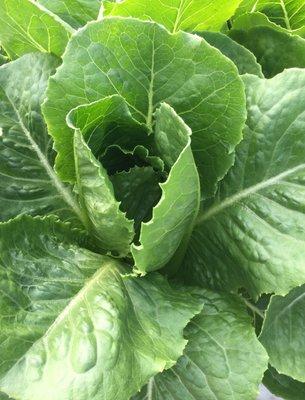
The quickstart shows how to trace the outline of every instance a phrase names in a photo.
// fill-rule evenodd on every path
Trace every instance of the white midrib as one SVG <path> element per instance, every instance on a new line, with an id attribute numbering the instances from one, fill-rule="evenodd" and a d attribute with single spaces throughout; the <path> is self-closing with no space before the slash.
<path id="1" fill-rule="evenodd" d="M 153 101 L 154 89 L 154 82 L 155 74 L 154 70 L 155 66 L 155 31 L 154 29 L 153 39 L 152 43 L 153 43 L 152 53 L 151 68 L 151 73 L 150 82 L 148 90 L 148 107 L 146 123 L 149 130 L 152 130 L 152 122 L 154 107 Z"/>
<path id="2" fill-rule="evenodd" d="M 10 99 L 10 104 L 11 104 L 16 114 L 18 121 L 23 132 L 36 154 L 47 173 L 51 181 L 51 182 L 63 199 L 75 213 L 85 226 L 87 225 L 86 219 L 82 213 L 81 210 L 69 191 L 62 183 L 59 179 L 43 153 L 33 138 L 31 134 L 27 128 L 24 124 L 19 112 L 14 103 Z"/>
<path id="3" fill-rule="evenodd" d="M 288 177 L 301 170 L 305 169 L 305 163 L 297 166 L 288 170 L 269 179 L 261 182 L 253 186 L 247 188 L 237 193 L 232 196 L 225 199 L 220 203 L 213 206 L 204 213 L 201 213 L 197 219 L 195 226 L 200 225 L 220 213 L 224 210 L 253 194 L 254 194 L 268 187 L 278 183 L 282 180 Z"/>
<path id="4" fill-rule="evenodd" d="M 147 400 L 153 400 L 153 391 L 154 379 L 152 376 L 149 381 L 147 385 Z"/>
<path id="5" fill-rule="evenodd" d="M 286 7 L 283 0 L 280 0 L 280 2 L 284 15 L 284 17 L 287 29 L 290 31 L 291 31 L 291 27 L 288 14 L 286 8 Z"/>

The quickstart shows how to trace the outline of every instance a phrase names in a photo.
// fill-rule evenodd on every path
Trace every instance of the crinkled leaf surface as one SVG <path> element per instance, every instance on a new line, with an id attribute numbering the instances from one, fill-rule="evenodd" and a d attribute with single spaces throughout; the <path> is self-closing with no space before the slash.
<path id="1" fill-rule="evenodd" d="M 142 221 L 147 222 L 151 219 L 153 207 L 157 204 L 161 196 L 161 189 L 159 185 L 159 174 L 151 167 L 139 167 L 135 166 L 128 171 L 122 171 L 110 177 L 116 197 L 121 203 L 121 209 L 125 212 L 127 217 L 134 220 L 136 231 L 138 231 Z"/>
<path id="2" fill-rule="evenodd" d="M 59 153 L 57 160 L 57 170 L 61 177 L 68 180 L 74 180 L 74 174 L 71 161 L 72 132 L 65 124 L 65 117 L 70 110 L 79 105 L 99 100 L 104 97 L 115 94 L 121 95 L 127 103 L 134 118 L 152 128 L 153 113 L 163 100 L 170 104 L 193 130 L 193 146 L 196 150 L 195 156 L 204 185 L 204 196 L 214 193 L 216 183 L 226 172 L 233 162 L 233 152 L 235 145 L 241 140 L 241 129 L 245 118 L 243 85 L 232 62 L 223 56 L 199 37 L 182 32 L 172 35 L 158 24 L 136 20 L 131 18 L 126 19 L 114 17 L 90 24 L 73 37 L 68 46 L 62 65 L 51 79 L 48 90 L 48 99 L 44 106 L 44 112 L 50 132 L 54 138 L 56 148 Z"/>
<path id="3" fill-rule="evenodd" d="M 157 152 L 164 161 L 166 166 L 171 169 L 167 181 L 161 184 L 162 196 L 158 204 L 154 207 L 152 219 L 148 222 L 142 223 L 140 238 L 140 245 L 132 245 L 132 252 L 137 270 L 142 273 L 159 269 L 168 263 L 183 241 L 187 240 L 198 212 L 200 200 L 200 183 L 190 144 L 190 138 L 191 132 L 189 128 L 170 106 L 163 103 L 156 113 L 156 129 L 154 135 Z"/>
<path id="4" fill-rule="evenodd" d="M 264 384 L 274 395 L 279 396 L 286 400 L 303 400 L 305 396 L 305 384 L 297 381 L 287 376 L 280 374 L 273 368 L 270 365 L 268 369 L 265 373 L 263 381 Z"/>
<path id="5" fill-rule="evenodd" d="M 263 326 L 262 332 L 260 336 L 260 340 L 266 349 L 270 358 L 270 364 L 279 372 L 289 376 L 301 382 L 305 382 L 304 364 L 305 357 L 304 320 L 305 294 L 305 286 L 295 288 L 285 296 L 273 296 L 266 313 L 266 317 Z"/>
<path id="6" fill-rule="evenodd" d="M 288 70 L 269 81 L 250 75 L 244 77 L 247 92 L 248 118 L 243 141 L 237 148 L 235 165 L 224 180 L 218 193 L 210 205 L 206 204 L 197 220 L 197 225 L 193 233 L 182 273 L 185 279 L 231 290 L 243 286 L 254 296 L 264 293 L 286 294 L 290 289 L 305 282 L 305 229 L 304 201 L 305 195 L 305 166 L 304 162 L 305 152 L 305 75 L 304 70 Z"/>
<path id="7" fill-rule="evenodd" d="M 61 183 L 52 169 L 53 160 L 52 147 L 52 141 L 47 131 L 41 112 L 40 107 L 43 100 L 48 79 L 59 63 L 56 57 L 46 54 L 33 53 L 22 57 L 16 61 L 3 65 L 0 69 L 0 124 L 2 131 L 0 138 L 0 220 L 6 220 L 20 214 L 44 214 L 49 212 L 54 213 L 65 219 L 81 218 L 81 213 L 70 192 Z"/>
<path id="8" fill-rule="evenodd" d="M 84 25 L 88 22 L 92 20 L 96 20 L 99 14 L 101 6 L 102 0 L 38 0 L 40 4 L 44 5 L 48 9 L 72 26 L 72 27 L 76 29 Z"/>
<path id="9" fill-rule="evenodd" d="M 215 31 L 219 30 L 222 26 L 234 13 L 241 1 L 241 0 L 178 0 L 126 0 L 121 3 L 111 2 L 105 4 L 105 15 L 132 17 L 154 21 L 163 25 L 172 32 L 176 32 L 180 30 L 189 31 L 194 31 L 211 30 Z"/>
<path id="10" fill-rule="evenodd" d="M 89 230 L 103 250 L 110 251 L 122 256 L 128 254 L 129 250 L 129 246 L 132 241 L 134 235 L 133 222 L 125 217 L 124 213 L 119 209 L 120 205 L 115 198 L 113 186 L 108 176 L 107 172 L 94 156 L 85 141 L 80 130 L 76 129 L 74 136 L 74 154 L 76 169 L 76 189 L 82 209 L 86 214 L 88 219 Z"/>
<path id="11" fill-rule="evenodd" d="M 262 78 L 262 70 L 260 65 L 256 60 L 255 56 L 248 50 L 244 47 L 240 45 L 233 40 L 229 37 L 219 32 L 203 32 L 198 34 L 206 40 L 209 44 L 218 49 L 227 57 L 232 60 L 238 69 L 239 73 L 243 74 L 247 73 L 256 75 Z"/>
<path id="12" fill-rule="evenodd" d="M 190 322 L 185 331 L 185 336 L 189 341 L 182 356 L 174 367 L 151 379 L 148 385 L 137 395 L 132 398 L 138 400 L 150 399 L 155 400 L 213 400 L 217 399 L 226 400 L 256 400 L 258 392 L 258 386 L 267 367 L 267 354 L 259 342 L 252 327 L 250 318 L 241 299 L 234 295 L 226 294 L 218 294 L 204 291 L 204 310 Z"/>
<path id="13" fill-rule="evenodd" d="M 236 20 L 233 25 L 233 29 L 229 33 L 230 37 L 250 50 L 256 57 L 258 61 L 262 66 L 263 72 L 266 77 L 272 77 L 283 71 L 284 69 L 296 67 L 305 68 L 305 39 L 298 36 L 293 36 L 283 28 L 269 21 L 266 16 L 260 13 L 244 14 Z"/>
<path id="14" fill-rule="evenodd" d="M 62 56 L 73 29 L 47 10 L 43 8 L 33 1 L 29 0 L 0 0 L 0 40 L 1 44 L 11 59 L 16 59 L 24 54 L 37 51 L 52 53 L 58 56 Z"/>
<path id="15" fill-rule="evenodd" d="M 141 279 L 126 275 L 126 269 L 119 261 L 93 253 L 78 246 L 82 241 L 69 227 L 50 218 L 42 219 L 23 217 L 0 225 L 1 260 L 0 264 L 1 284 L 0 304 L 1 346 L 0 390 L 13 397 L 28 400 L 61 400 L 74 399 L 77 393 L 77 400 L 114 399 L 128 399 L 152 376 L 165 368 L 171 367 L 182 353 L 186 341 L 182 336 L 183 329 L 193 315 L 201 310 L 200 302 L 186 292 L 172 287 L 157 273 Z"/>

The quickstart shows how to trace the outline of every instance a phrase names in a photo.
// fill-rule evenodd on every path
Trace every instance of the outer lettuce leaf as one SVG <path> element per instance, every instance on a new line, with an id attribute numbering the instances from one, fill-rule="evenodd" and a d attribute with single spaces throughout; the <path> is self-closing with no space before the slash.
<path id="1" fill-rule="evenodd" d="M 229 33 L 230 37 L 250 50 L 256 57 L 258 61 L 262 66 L 265 77 L 273 77 L 285 69 L 295 67 L 305 68 L 305 39 L 298 36 L 294 36 L 279 26 L 269 21 L 267 17 L 260 13 L 255 13 L 251 14 L 246 14 L 238 18 L 233 24 L 233 28 Z"/>
<path id="2" fill-rule="evenodd" d="M 72 26 L 72 27 L 76 29 L 84 25 L 88 22 L 92 20 L 96 20 L 99 14 L 100 9 L 102 0 L 38 0 L 40 4 L 44 5 L 48 9 Z"/>
<path id="3" fill-rule="evenodd" d="M 167 181 L 161 184 L 162 196 L 159 202 L 154 208 L 152 219 L 148 222 L 142 223 L 139 245 L 132 244 L 132 253 L 137 271 L 144 273 L 162 268 L 169 262 L 180 246 L 187 242 L 199 209 L 200 199 L 200 186 L 198 174 L 191 148 L 191 131 L 171 107 L 163 103 L 156 112 L 155 146 L 157 152 L 170 170 Z"/>
<path id="4" fill-rule="evenodd" d="M 204 196 L 211 195 L 215 190 L 216 184 L 224 175 L 233 162 L 233 151 L 236 145 L 241 139 L 241 130 L 245 118 L 243 85 L 233 64 L 200 38 L 182 32 L 172 35 L 158 24 L 131 19 L 117 18 L 107 18 L 102 21 L 91 23 L 72 38 L 65 54 L 62 65 L 50 81 L 48 91 L 48 99 L 44 106 L 44 112 L 50 132 L 55 140 L 55 145 L 59 154 L 57 158 L 57 171 L 63 179 L 74 181 L 75 177 L 71 159 L 72 137 L 71 131 L 65 124 L 65 117 L 72 108 L 85 103 L 93 102 L 114 94 L 119 94 L 124 98 L 134 118 L 152 130 L 154 112 L 161 102 L 165 101 L 177 111 L 193 131 L 193 145 L 196 150 L 196 161 L 200 168 L 201 177 L 204 183 Z"/>
<path id="5" fill-rule="evenodd" d="M 142 400 L 146 399 L 157 400 L 213 400 L 217 399 L 226 400 L 257 400 L 258 388 L 267 365 L 267 354 L 258 341 L 243 303 L 238 296 L 227 294 L 218 294 L 204 291 L 204 308 L 200 315 L 194 318 L 186 328 L 185 335 L 189 341 L 182 356 L 174 367 L 151 379 L 148 385 L 137 395 L 132 400 Z"/>
<path id="6" fill-rule="evenodd" d="M 234 13 L 241 1 L 242 0 L 233 0 L 224 2 L 221 0 L 199 0 L 195 1 L 191 0 L 149 0 L 126 0 L 120 3 L 118 2 L 105 2 L 105 14 L 113 16 L 133 17 L 157 22 L 163 25 L 172 32 L 176 32 L 180 30 L 187 31 L 198 31 L 209 30 L 216 31 L 220 30 L 223 25 Z"/>
<path id="7" fill-rule="evenodd" d="M 257 62 L 255 56 L 248 50 L 244 47 L 240 45 L 233 40 L 229 37 L 219 32 L 203 32 L 198 34 L 205 39 L 208 43 L 214 47 L 218 48 L 224 55 L 233 61 L 241 75 L 247 73 L 256 75 L 260 77 L 263 77 L 261 66 Z"/>
<path id="8" fill-rule="evenodd" d="M 185 291 L 172 288 L 164 278 L 157 274 L 152 274 L 146 278 L 136 278 L 129 275 L 125 266 L 114 259 L 95 254 L 76 245 L 83 239 L 66 225 L 56 222 L 52 218 L 42 219 L 23 217 L 0 225 L 1 266 L 0 325 L 1 358 L 0 377 L 0 390 L 13 397 L 25 400 L 62 400 L 75 399 L 76 393 L 78 400 L 113 399 L 129 399 L 152 375 L 172 366 L 181 354 L 186 343 L 182 336 L 183 328 L 193 316 L 201 310 L 200 302 Z"/>
<path id="9" fill-rule="evenodd" d="M 270 80 L 265 80 L 249 75 L 244 77 L 247 95 L 248 117 L 244 140 L 239 146 L 236 153 L 236 163 L 222 183 L 218 193 L 210 204 L 205 204 L 197 220 L 197 225 L 192 236 L 182 272 L 185 280 L 230 290 L 245 287 L 254 298 L 264 293 L 286 294 L 290 289 L 305 282 L 305 262 L 304 258 L 305 242 L 305 202 L 305 166 L 304 162 L 305 152 L 305 71 L 296 69 L 287 71 Z"/>
<path id="10" fill-rule="evenodd" d="M 270 365 L 264 376 L 263 384 L 274 394 L 286 400 L 303 400 L 305 395 L 305 384 L 297 381 L 287 376 L 280 374 L 273 368 Z"/>
<path id="11" fill-rule="evenodd" d="M 266 15 L 270 21 L 282 27 L 291 33 L 300 34 L 300 27 L 303 32 L 304 31 L 305 17 L 305 3 L 301 0 L 243 0 L 237 12 L 237 16 L 245 13 L 249 13 L 260 12 Z"/>
<path id="12" fill-rule="evenodd" d="M 151 167 L 138 167 L 136 166 L 128 171 L 122 171 L 110 177 L 111 181 L 113 184 L 116 197 L 121 203 L 121 208 L 129 219 L 133 219 L 135 223 L 135 228 L 137 232 L 139 231 L 141 222 L 148 222 L 152 216 L 152 209 L 159 202 L 162 193 L 159 185 L 160 177 L 158 173 Z"/>
<path id="13" fill-rule="evenodd" d="M 117 255 L 124 256 L 129 253 L 129 246 L 133 239 L 134 234 L 132 221 L 127 219 L 123 213 L 119 208 L 119 203 L 115 199 L 113 186 L 108 176 L 107 172 L 95 158 L 90 149 L 87 145 L 80 131 L 76 130 L 74 136 L 74 155 L 76 167 L 76 175 L 77 179 L 76 186 L 77 195 L 83 211 L 87 215 L 89 228 L 88 229 L 93 237 L 95 237 L 101 249 L 113 252 Z"/>
<path id="14" fill-rule="evenodd" d="M 43 8 L 36 2 L 29 0 L 0 0 L 0 39 L 1 45 L 5 50 L 11 59 L 16 59 L 24 54 L 36 51 L 52 53 L 58 56 L 62 55 L 73 30 L 72 28 L 47 10 Z"/>
<path id="15" fill-rule="evenodd" d="M 305 382 L 304 364 L 305 356 L 304 346 L 305 342 L 304 335 L 304 322 L 305 290 L 305 285 L 293 289 L 293 290 L 285 296 L 273 296 L 266 313 L 266 317 L 264 321 L 263 328 L 260 336 L 260 340 L 266 349 L 270 358 L 270 363 L 277 371 L 301 382 Z"/>
<path id="16" fill-rule="evenodd" d="M 48 79 L 58 65 L 58 60 L 52 55 L 35 53 L 26 55 L 15 61 L 4 65 L 0 69 L 0 125 L 2 132 L 0 139 L 0 220 L 6 220 L 23 213 L 32 214 L 39 214 L 54 213 L 65 219 L 82 219 L 82 214 L 71 193 L 60 181 L 52 169 L 53 162 L 52 141 L 48 133 L 42 116 L 40 107 L 43 100 Z"/>

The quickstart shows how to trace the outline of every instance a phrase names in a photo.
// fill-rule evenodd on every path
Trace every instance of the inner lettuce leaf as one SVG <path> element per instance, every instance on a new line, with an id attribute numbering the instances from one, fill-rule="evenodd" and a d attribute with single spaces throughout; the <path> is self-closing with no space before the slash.
<path id="1" fill-rule="evenodd" d="M 66 116 L 70 110 L 80 105 L 94 102 L 115 94 L 122 96 L 125 100 L 134 119 L 145 125 L 149 131 L 153 131 L 153 114 L 162 102 L 169 104 L 193 131 L 192 146 L 202 182 L 202 193 L 204 197 L 211 196 L 215 191 L 218 181 L 222 178 L 233 163 L 235 146 L 241 139 L 245 116 L 243 84 L 233 63 L 199 37 L 182 32 L 171 34 L 163 27 L 153 22 L 145 22 L 130 18 L 109 17 L 101 21 L 91 23 L 74 35 L 69 44 L 63 58 L 63 62 L 49 82 L 46 101 L 43 110 L 50 133 L 54 139 L 57 152 L 56 169 L 62 179 L 75 182 L 75 174 L 73 155 L 73 131 L 66 124 Z"/>
<path id="2" fill-rule="evenodd" d="M 149 222 L 142 223 L 139 244 L 132 244 L 132 252 L 135 262 L 135 267 L 138 272 L 143 273 L 160 269 L 168 263 L 180 247 L 182 253 L 188 241 L 196 217 L 199 210 L 200 200 L 200 185 L 198 173 L 191 149 L 191 130 L 175 112 L 171 107 L 163 103 L 155 113 L 156 125 L 154 136 L 156 152 L 164 161 L 165 165 L 170 171 L 167 180 L 161 184 L 162 194 L 160 201 L 154 208 L 152 218 Z M 175 260 L 175 265 L 180 261 Z"/>

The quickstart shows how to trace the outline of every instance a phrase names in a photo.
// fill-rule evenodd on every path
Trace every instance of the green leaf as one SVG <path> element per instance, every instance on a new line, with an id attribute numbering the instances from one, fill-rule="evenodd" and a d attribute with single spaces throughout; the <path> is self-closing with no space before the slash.
<path id="1" fill-rule="evenodd" d="M 305 261 L 304 257 L 305 245 L 305 163 L 305 71 L 296 69 L 286 71 L 270 80 L 266 80 L 250 75 L 244 76 L 247 98 L 248 117 L 243 141 L 237 148 L 235 165 L 223 181 L 218 192 L 213 201 L 204 204 L 197 220 L 197 225 L 193 233 L 182 273 L 186 280 L 231 290 L 243 287 L 254 297 L 264 293 L 286 294 L 290 289 L 305 282 Z"/>
<path id="2" fill-rule="evenodd" d="M 287 400 L 303 400 L 305 396 L 305 384 L 297 381 L 287 376 L 280 374 L 273 368 L 270 365 L 264 376 L 263 382 L 266 387 L 275 395 Z"/>
<path id="3" fill-rule="evenodd" d="M 72 132 L 65 124 L 65 117 L 72 108 L 115 94 L 121 95 L 125 100 L 134 119 L 145 124 L 151 131 L 153 126 L 153 113 L 162 101 L 167 101 L 193 130 L 193 145 L 196 150 L 196 161 L 200 169 L 205 196 L 213 194 L 217 183 L 225 174 L 233 162 L 233 151 L 236 145 L 241 139 L 241 131 L 245 116 L 243 86 L 234 64 L 198 37 L 181 32 L 173 35 L 157 24 L 128 18 L 106 18 L 102 21 L 91 23 L 72 38 L 63 59 L 63 63 L 54 76 L 50 79 L 44 111 L 50 133 L 54 137 L 56 150 L 60 153 L 57 158 L 57 171 L 63 179 L 74 181 L 74 172 L 72 166 Z"/>
<path id="4" fill-rule="evenodd" d="M 120 204 L 116 200 L 114 194 L 113 186 L 107 174 L 107 172 L 96 159 L 89 148 L 84 139 L 81 132 L 77 128 L 74 135 L 74 155 L 76 167 L 76 189 L 83 212 L 85 212 L 89 221 L 89 231 L 96 238 L 99 245 L 103 250 L 114 252 L 121 256 L 126 256 L 129 252 L 129 246 L 132 241 L 134 234 L 132 221 L 127 219 L 123 213 L 119 208 Z"/>
<path id="5" fill-rule="evenodd" d="M 305 356 L 304 322 L 303 313 L 305 302 L 305 285 L 293 289 L 285 296 L 273 296 L 266 313 L 262 331 L 259 339 L 266 349 L 270 358 L 269 362 L 279 373 L 287 375 L 301 382 L 305 382 L 304 364 Z"/>
<path id="6" fill-rule="evenodd" d="M 237 10 L 237 15 L 240 15 L 246 12 L 260 12 L 266 15 L 270 21 L 284 28 L 288 31 L 292 33 L 300 28 L 304 28 L 305 20 L 305 3 L 301 0 L 249 0 L 244 0 L 241 4 L 238 11 Z"/>
<path id="7" fill-rule="evenodd" d="M 72 26 L 73 28 L 77 29 L 92 20 L 96 20 L 99 14 L 100 9 L 102 0 L 38 0 L 40 4 L 41 4 Z"/>
<path id="8" fill-rule="evenodd" d="M 190 144 L 191 129 L 177 115 L 171 107 L 163 103 L 156 112 L 156 124 L 155 139 L 157 152 L 164 161 L 166 166 L 170 171 L 167 181 L 161 184 L 162 196 L 158 204 L 154 207 L 152 219 L 148 222 L 142 224 L 139 245 L 132 245 L 132 253 L 137 271 L 144 273 L 162 268 L 169 262 L 184 240 L 187 241 L 199 208 L 200 198 L 200 183 Z M 183 179 L 183 187 L 181 184 Z"/>
<path id="9" fill-rule="evenodd" d="M 233 24 L 233 29 L 229 32 L 229 36 L 236 41 L 250 50 L 256 56 L 257 60 L 262 66 L 263 72 L 266 77 L 272 77 L 283 71 L 284 69 L 297 67 L 301 68 L 305 68 L 305 39 L 298 36 L 294 36 L 287 32 L 282 28 L 270 22 L 264 14 L 256 13 L 240 16 Z"/>
<path id="10" fill-rule="evenodd" d="M 81 213 L 68 188 L 62 184 L 52 169 L 54 156 L 52 150 L 52 141 L 48 133 L 41 113 L 40 106 L 44 98 L 47 82 L 50 76 L 55 70 L 59 63 L 56 57 L 46 54 L 35 53 L 24 56 L 17 60 L 4 65 L 0 69 L 0 125 L 2 132 L 0 139 L 0 195 L 1 220 L 7 220 L 19 214 L 41 214 L 54 213 L 65 219 L 82 219 Z"/>
<path id="11" fill-rule="evenodd" d="M 150 140 L 146 126 L 138 122 L 133 118 L 125 101 L 121 96 L 113 95 L 88 104 L 81 105 L 71 110 L 67 116 L 67 123 L 70 128 L 77 129 L 81 131 L 88 145 L 91 149 L 96 157 L 102 157 L 110 146 L 116 145 L 125 150 L 133 151 L 137 145 L 142 145 L 149 144 Z"/>
<path id="12" fill-rule="evenodd" d="M 247 73 L 256 75 L 263 78 L 261 67 L 257 62 L 255 56 L 248 50 L 231 39 L 227 36 L 221 33 L 215 32 L 203 32 L 198 34 L 205 39 L 208 43 L 214 47 L 218 48 L 225 56 L 232 60 L 238 69 L 240 74 L 244 74 Z"/>
<path id="13" fill-rule="evenodd" d="M 267 354 L 257 339 L 244 305 L 238 296 L 227 294 L 218 294 L 207 291 L 203 292 L 204 300 L 204 308 L 200 315 L 195 317 L 186 328 L 185 333 L 188 342 L 183 355 L 174 367 L 151 379 L 149 385 L 145 387 L 139 395 L 134 396 L 132 400 L 142 400 L 146 399 L 157 400 L 213 400 L 217 399 L 244 400 L 257 400 L 258 386 L 261 381 L 264 371 L 267 367 Z"/>
<path id="14" fill-rule="evenodd" d="M 151 219 L 153 207 L 157 204 L 161 196 L 161 189 L 159 185 L 159 174 L 154 171 L 152 167 L 137 167 L 137 166 L 127 171 L 122 171 L 110 177 L 111 181 L 113 185 L 116 197 L 121 203 L 121 208 L 126 214 L 127 218 L 135 220 L 135 230 L 139 232 L 140 225 L 142 221 L 147 222 Z"/>
<path id="15" fill-rule="evenodd" d="M 163 25 L 172 32 L 176 32 L 180 30 L 189 31 L 198 31 L 209 30 L 216 31 L 220 30 L 223 25 L 234 13 L 241 1 L 242 0 L 232 0 L 224 3 L 222 0 L 203 0 L 199 1 L 187 0 L 149 0 L 126 0 L 120 3 L 112 2 L 105 2 L 105 14 L 113 16 L 133 17 L 157 22 Z"/>
<path id="16" fill-rule="evenodd" d="M 1 45 L 5 50 L 11 59 L 15 59 L 27 53 L 38 51 L 52 53 L 58 56 L 62 55 L 73 30 L 57 17 L 42 7 L 37 3 L 30 0 L 0 0 L 0 39 Z"/>
<path id="17" fill-rule="evenodd" d="M 42 219 L 23 217 L 0 225 L 1 268 L 0 323 L 1 362 L 0 371 L 0 390 L 15 398 L 26 400 L 63 400 L 72 399 L 85 400 L 92 399 L 127 400 L 152 376 L 165 368 L 171 367 L 182 353 L 186 341 L 182 336 L 183 329 L 193 315 L 201 310 L 200 302 L 189 294 L 170 286 L 162 275 L 154 274 L 144 278 L 136 278 L 125 273 L 129 270 L 115 259 L 95 254 L 80 247 L 82 239 L 66 225 L 57 222 L 52 218 Z"/>
<path id="18" fill-rule="evenodd" d="M 113 145 L 108 147 L 104 154 L 99 158 L 100 161 L 107 170 L 110 175 L 124 171 L 127 172 L 132 168 L 137 167 L 135 166 L 141 167 L 150 166 L 156 171 L 162 173 L 164 170 L 164 163 L 159 156 L 151 155 L 152 149 L 148 150 L 146 146 L 138 145 L 132 150 L 127 150 L 117 145 Z M 149 144 L 149 148 L 152 143 Z M 152 135 L 149 137 L 152 138 Z"/>

